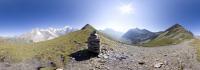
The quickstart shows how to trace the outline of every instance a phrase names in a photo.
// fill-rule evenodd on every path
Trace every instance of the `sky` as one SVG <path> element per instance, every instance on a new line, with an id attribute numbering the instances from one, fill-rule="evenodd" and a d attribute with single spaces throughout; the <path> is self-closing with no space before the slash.
<path id="1" fill-rule="evenodd" d="M 81 28 L 86 24 L 90 24 L 94 26 L 94 27 L 98 29 L 102 29 L 111 28 L 117 31 L 124 32 L 132 28 L 136 28 L 147 29 L 154 32 L 162 31 L 175 24 L 178 23 L 182 25 L 186 28 L 191 31 L 196 35 L 200 35 L 200 12 L 200 0 L 0 0 L 0 36 L 14 36 L 22 34 L 30 31 L 35 28 L 62 27 L 66 26 L 70 26 L 76 28 Z"/>

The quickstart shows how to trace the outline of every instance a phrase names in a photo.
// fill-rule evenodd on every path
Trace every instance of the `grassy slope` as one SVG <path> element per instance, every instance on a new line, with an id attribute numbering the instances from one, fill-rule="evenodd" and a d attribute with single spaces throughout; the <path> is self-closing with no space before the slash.
<path id="1" fill-rule="evenodd" d="M 86 48 L 87 44 L 86 41 L 87 43 L 87 38 L 88 38 L 91 32 L 95 30 L 92 26 L 89 26 L 85 29 L 81 30 L 70 33 L 64 36 L 62 36 L 58 38 L 48 41 L 37 43 L 38 44 L 34 46 L 37 46 L 37 49 L 34 51 L 37 51 L 38 54 L 37 57 L 41 58 L 41 59 L 46 61 L 47 60 L 54 61 L 58 66 L 62 65 L 60 61 L 60 56 L 64 56 L 65 58 L 65 63 L 66 63 L 68 59 L 68 55 L 75 51 Z M 107 44 L 111 46 L 113 46 L 115 42 L 110 40 L 109 39 L 105 37 L 100 33 L 99 35 L 100 35 L 101 40 L 101 44 Z"/>
<path id="2" fill-rule="evenodd" d="M 177 27 L 179 28 L 174 28 L 168 31 L 166 31 L 163 33 L 162 33 L 157 37 L 149 42 L 143 45 L 146 46 L 164 46 L 168 45 L 177 44 L 186 40 L 192 39 L 193 37 L 194 36 L 183 28 L 181 27 Z"/>
<path id="3" fill-rule="evenodd" d="M 195 39 L 192 44 L 194 47 L 195 45 L 195 47 L 197 51 L 197 60 L 200 61 L 200 40 L 199 39 Z"/>
<path id="4" fill-rule="evenodd" d="M 63 56 L 65 57 L 65 61 L 67 61 L 68 57 L 68 55 L 74 51 L 75 51 L 81 48 L 86 48 L 84 47 L 78 47 L 81 46 L 85 46 L 86 44 L 87 38 L 90 32 L 91 32 L 95 29 L 89 28 L 88 29 L 76 31 L 68 34 L 69 35 L 62 36 L 58 38 L 51 40 L 43 42 L 37 43 L 35 45 L 36 47 L 35 52 L 37 52 L 36 58 L 40 58 L 45 61 L 49 60 L 52 61 L 58 65 L 62 65 L 59 57 Z"/>
<path id="5" fill-rule="evenodd" d="M 88 25 L 87 28 L 70 33 L 64 36 L 62 36 L 52 40 L 42 42 L 31 44 L 20 44 L 4 42 L 0 40 L 1 45 L 0 46 L 0 59 L 4 59 L 4 58 L 8 59 L 12 59 L 14 61 L 20 61 L 26 59 L 33 58 L 37 58 L 41 60 L 42 61 L 51 61 L 55 63 L 57 67 L 61 67 L 62 65 L 68 61 L 69 57 L 68 55 L 78 50 L 85 49 L 87 45 L 87 39 L 89 36 L 91 32 L 95 30 L 92 26 Z M 104 37 L 102 33 L 99 33 L 101 41 L 101 44 L 106 44 L 112 46 L 116 45 L 116 42 L 113 41 L 105 37 Z M 62 60 L 61 62 L 61 57 L 64 57 L 64 63 L 63 62 Z"/>
<path id="6" fill-rule="evenodd" d="M 30 45 L 22 43 L 19 43 L 9 42 L 6 40 L 1 39 L 0 42 L 0 62 L 3 61 L 10 60 L 8 61 L 16 62 L 26 59 L 33 57 L 31 56 L 36 54 L 32 51 L 33 49 L 34 48 Z"/>

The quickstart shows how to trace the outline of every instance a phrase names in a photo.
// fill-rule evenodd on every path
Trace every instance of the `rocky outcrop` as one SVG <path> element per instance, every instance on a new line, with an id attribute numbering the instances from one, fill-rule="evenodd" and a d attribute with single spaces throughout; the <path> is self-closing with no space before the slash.
<path id="1" fill-rule="evenodd" d="M 93 31 L 90 35 L 88 39 L 88 49 L 91 53 L 92 52 L 99 54 L 100 50 L 100 40 L 96 31 Z"/>

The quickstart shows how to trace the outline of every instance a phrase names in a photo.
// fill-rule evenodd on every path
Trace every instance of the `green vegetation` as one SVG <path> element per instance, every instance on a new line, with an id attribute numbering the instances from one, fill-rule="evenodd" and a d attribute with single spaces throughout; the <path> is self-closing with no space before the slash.
<path id="1" fill-rule="evenodd" d="M 34 55 L 36 54 L 32 51 L 32 47 L 28 46 L 15 46 L 3 45 L 5 46 L 0 46 L 0 62 L 8 61 L 9 62 L 17 62 L 21 61 L 25 59 L 29 59 Z"/>
<path id="2" fill-rule="evenodd" d="M 36 57 L 42 60 L 43 61 L 53 61 L 58 67 L 63 65 L 63 62 L 61 61 L 61 57 L 64 57 L 64 63 L 66 63 L 68 59 L 68 55 L 69 55 L 73 52 L 78 50 L 86 48 L 86 45 L 87 39 L 90 33 L 96 29 L 93 28 L 88 26 L 86 29 L 81 30 L 73 32 L 55 39 L 43 42 L 36 43 L 34 46 L 36 46 L 35 51 L 36 53 L 37 51 L 37 53 Z"/>
<path id="3" fill-rule="evenodd" d="M 12 60 L 18 61 L 26 59 L 36 58 L 45 63 L 46 62 L 50 61 L 54 63 L 55 63 L 56 67 L 61 67 L 66 63 L 68 62 L 70 54 L 79 50 L 86 49 L 87 47 L 87 38 L 89 37 L 90 33 L 94 31 L 95 30 L 92 26 L 88 25 L 82 28 L 82 29 L 68 34 L 57 38 L 55 39 L 42 42 L 31 44 L 25 44 L 21 45 L 14 43 L 16 44 L 11 44 L 6 42 L 2 45 L 0 47 L 0 59 L 6 58 L 7 59 L 9 58 L 7 57 L 12 57 Z M 105 44 L 110 46 L 110 47 L 115 45 L 117 44 L 113 41 L 105 37 L 99 32 L 99 35 L 101 40 L 101 44 Z M 1 43 L 3 43 L 2 41 Z"/>
<path id="4" fill-rule="evenodd" d="M 147 43 L 146 43 L 142 46 L 161 46 L 172 45 L 180 43 L 186 40 L 194 39 L 193 38 L 193 34 L 185 29 L 180 25 L 177 24 L 168 29 L 164 32 L 162 33 L 158 36 Z"/>
<path id="5" fill-rule="evenodd" d="M 68 59 L 70 58 L 67 56 L 74 52 L 82 49 L 86 49 L 87 47 L 87 38 L 89 37 L 90 33 L 94 31 L 95 30 L 92 26 L 88 25 L 86 25 L 86 26 L 82 28 L 82 29 L 68 34 L 55 39 L 43 42 L 37 43 L 34 45 L 38 47 L 34 50 L 37 52 L 37 58 L 39 58 L 43 60 L 43 61 L 47 61 L 48 60 L 52 61 L 57 64 L 55 65 L 62 66 L 63 64 L 63 63 L 60 59 L 61 56 L 65 58 L 64 61 L 64 63 L 67 63 Z M 100 33 L 99 33 L 101 40 L 101 44 L 106 44 L 112 46 L 113 46 L 114 41 L 112 41 L 105 37 Z"/>
<path id="6" fill-rule="evenodd" d="M 185 35 L 181 33 L 180 34 L 176 34 L 180 36 L 175 38 L 171 37 L 163 37 L 159 38 L 159 37 L 150 41 L 150 42 L 144 44 L 144 46 L 151 46 L 149 47 L 154 46 L 162 46 L 173 45 L 178 44 L 184 41 L 189 40 L 193 38 L 191 35 Z"/>
<path id="7" fill-rule="evenodd" d="M 152 47 L 155 46 L 163 46 L 171 44 L 173 44 L 175 42 L 171 39 L 162 39 L 158 40 L 153 40 L 149 42 L 144 44 L 144 46 Z"/>
<path id="8" fill-rule="evenodd" d="M 30 45 L 24 43 L 20 43 L 18 42 L 14 43 L 14 41 L 12 42 L 2 39 L 0 41 L 1 46 L 0 44 L 0 62 L 8 60 L 13 62 L 17 62 L 22 60 L 30 58 L 34 55 L 36 54 L 32 51 L 33 49 L 34 48 Z"/>
<path id="9" fill-rule="evenodd" d="M 195 39 L 192 44 L 194 47 L 195 45 L 195 47 L 197 51 L 197 54 L 196 52 L 197 56 L 197 60 L 200 61 L 200 40 L 199 39 Z"/>

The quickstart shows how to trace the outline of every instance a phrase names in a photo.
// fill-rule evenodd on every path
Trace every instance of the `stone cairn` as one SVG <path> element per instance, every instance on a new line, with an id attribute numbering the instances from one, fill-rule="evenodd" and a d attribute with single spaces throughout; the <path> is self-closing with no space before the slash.
<path id="1" fill-rule="evenodd" d="M 93 31 L 90 35 L 88 39 L 88 50 L 91 52 L 98 54 L 100 53 L 100 40 L 96 31 Z"/>

